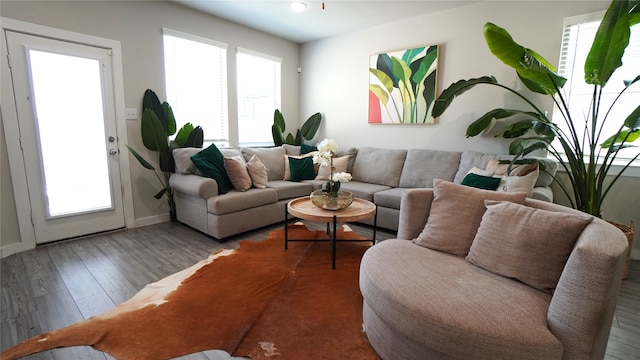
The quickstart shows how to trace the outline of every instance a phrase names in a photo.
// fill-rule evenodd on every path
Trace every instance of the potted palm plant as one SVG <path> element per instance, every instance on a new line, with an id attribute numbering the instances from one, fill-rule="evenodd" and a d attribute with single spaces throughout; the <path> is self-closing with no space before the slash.
<path id="1" fill-rule="evenodd" d="M 176 132 L 176 123 L 171 106 L 166 101 L 161 104 L 155 92 L 147 88 L 143 98 L 143 110 L 141 122 L 141 133 L 144 146 L 149 150 L 157 152 L 160 174 L 153 165 L 127 144 L 128 149 L 143 167 L 153 171 L 162 188 L 154 197 L 159 200 L 166 195 L 170 211 L 170 221 L 176 221 L 176 210 L 172 190 L 169 184 L 170 175 L 175 171 L 175 164 L 172 153 L 173 149 L 185 147 L 196 147 L 201 148 L 203 144 L 203 131 L 200 126 L 194 127 L 191 123 L 187 123 Z M 175 139 L 168 138 L 176 133 Z"/>
<path id="2" fill-rule="evenodd" d="M 584 66 L 585 82 L 593 87 L 593 95 L 588 109 L 581 109 L 579 114 L 571 112 L 563 89 L 566 79 L 559 75 L 551 64 L 538 53 L 516 43 L 506 30 L 492 23 L 484 25 L 484 38 L 492 53 L 507 65 L 515 69 L 519 78 L 527 89 L 535 93 L 550 96 L 560 112 L 564 127 L 552 122 L 543 111 L 522 93 L 500 83 L 492 75 L 459 81 L 449 86 L 436 100 L 432 113 L 433 117 L 441 116 L 456 97 L 478 85 L 487 85 L 501 88 L 517 96 L 528 108 L 524 110 L 499 108 L 491 110 L 467 126 L 466 137 L 479 135 L 494 122 L 515 117 L 519 119 L 503 129 L 501 136 L 512 140 L 509 149 L 515 161 L 537 150 L 545 150 L 558 161 L 568 178 L 568 184 L 556 181 L 574 208 L 598 217 L 602 217 L 602 205 L 607 195 L 627 168 L 640 156 L 640 151 L 633 151 L 630 157 L 622 159 L 619 155 L 621 150 L 634 147 L 632 143 L 640 137 L 640 99 L 636 99 L 638 105 L 624 118 L 616 118 L 608 116 L 620 96 L 640 80 L 640 74 L 634 78 L 624 81 L 624 86 L 609 108 L 601 107 L 602 89 L 614 73 L 622 64 L 621 60 L 630 38 L 630 28 L 640 23 L 640 0 L 625 1 L 613 0 L 606 11 L 597 31 Z M 603 125 L 608 122 L 615 122 L 618 129 L 616 133 L 605 139 L 601 139 Z M 614 165 L 621 165 L 621 170 L 617 171 Z M 611 180 L 605 182 L 608 175 Z"/>

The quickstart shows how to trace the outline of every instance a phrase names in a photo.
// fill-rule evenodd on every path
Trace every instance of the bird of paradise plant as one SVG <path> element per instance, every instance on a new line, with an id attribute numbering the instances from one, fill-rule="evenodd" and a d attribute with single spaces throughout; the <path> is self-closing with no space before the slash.
<path id="1" fill-rule="evenodd" d="M 624 86 L 607 109 L 604 103 L 602 89 L 616 70 L 622 66 L 622 56 L 629 43 L 631 27 L 640 23 L 640 0 L 613 0 L 603 17 L 584 65 L 585 83 L 594 86 L 590 107 L 572 112 L 565 94 L 561 91 L 566 82 L 565 78 L 557 74 L 553 66 L 538 53 L 515 42 L 507 30 L 488 22 L 484 27 L 484 38 L 492 53 L 507 65 L 515 69 L 520 80 L 530 91 L 550 96 L 559 110 L 561 118 L 568 131 L 552 121 L 543 110 L 538 107 L 522 93 L 499 83 L 493 75 L 459 81 L 450 85 L 435 101 L 432 115 L 437 118 L 448 108 L 456 97 L 478 85 L 488 85 L 501 88 L 520 98 L 528 106 L 526 110 L 500 108 L 489 111 L 467 127 L 466 137 L 476 136 L 491 126 L 493 122 L 517 116 L 521 119 L 506 127 L 500 136 L 513 140 L 508 151 L 517 159 L 537 150 L 544 149 L 559 162 L 569 179 L 569 186 L 557 182 L 573 207 L 600 218 L 604 199 L 623 173 L 640 155 L 640 151 L 633 151 L 629 159 L 618 158 L 620 150 L 635 147 L 632 143 L 640 137 L 640 101 L 636 98 L 628 116 L 618 118 L 610 117 L 611 109 L 623 93 L 633 85 L 640 82 L 640 75 L 623 82 Z M 618 130 L 615 134 L 602 141 L 604 125 L 607 121 L 614 121 Z M 622 169 L 613 174 L 611 181 L 604 181 L 616 162 L 621 162 Z"/>
<path id="2" fill-rule="evenodd" d="M 388 53 L 383 53 L 372 57 L 370 67 L 370 123 L 383 122 L 382 109 L 384 109 L 386 117 L 391 123 L 432 123 L 434 119 L 429 116 L 434 102 L 436 87 L 438 45 L 405 50 L 399 58 Z"/>

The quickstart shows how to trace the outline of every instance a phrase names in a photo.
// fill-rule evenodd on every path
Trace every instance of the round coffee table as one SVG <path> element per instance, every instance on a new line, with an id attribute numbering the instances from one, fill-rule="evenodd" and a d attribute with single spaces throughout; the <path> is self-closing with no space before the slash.
<path id="1" fill-rule="evenodd" d="M 285 249 L 288 249 L 288 242 L 307 241 L 330 241 L 332 250 L 332 268 L 336 269 L 336 226 L 338 222 L 343 223 L 354 222 L 374 217 L 373 236 L 372 240 L 344 240 L 347 241 L 371 241 L 374 246 L 376 239 L 377 217 L 377 206 L 373 203 L 363 199 L 358 198 L 354 198 L 352 204 L 347 208 L 339 210 L 326 210 L 315 206 L 311 201 L 310 196 L 297 198 L 289 202 L 285 210 L 285 219 L 284 223 L 285 237 Z M 327 223 L 327 240 L 288 239 L 288 221 L 289 214 L 300 219 Z M 333 225 L 332 230 L 330 226 L 331 222 Z"/>

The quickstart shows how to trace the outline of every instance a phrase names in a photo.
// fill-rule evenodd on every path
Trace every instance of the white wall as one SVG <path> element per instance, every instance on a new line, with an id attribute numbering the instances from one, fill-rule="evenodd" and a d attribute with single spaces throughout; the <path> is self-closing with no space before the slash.
<path id="1" fill-rule="evenodd" d="M 490 136 L 480 136 L 466 140 L 464 134 L 468 124 L 489 110 L 500 107 L 523 108 L 519 99 L 488 86 L 477 87 L 462 95 L 434 125 L 367 125 L 368 107 L 369 56 L 379 53 L 436 44 L 440 45 L 438 84 L 438 93 L 455 81 L 485 75 L 494 75 L 501 83 L 513 87 L 517 82 L 515 72 L 503 64 L 489 52 L 482 35 L 482 27 L 487 22 L 492 22 L 508 30 L 517 42 L 537 51 L 552 63 L 558 63 L 563 17 L 605 10 L 610 1 L 486 1 L 478 3 L 430 15 L 425 15 L 303 45 L 301 52 L 303 70 L 301 80 L 301 113 L 324 112 L 325 120 L 319 137 L 333 138 L 342 146 L 370 146 L 386 148 L 424 148 L 460 151 L 473 150 L 491 153 L 506 153 L 508 141 Z M 640 177 L 625 177 L 612 192 L 605 207 L 606 217 L 627 224 L 633 219 L 640 222 Z M 551 112 L 552 104 L 549 100 L 537 97 L 536 104 Z M 636 231 L 634 258 L 640 258 L 640 237 Z M 562 202 L 560 192 L 555 195 Z"/>
<path id="2" fill-rule="evenodd" d="M 165 1 L 3 1 L 1 7 L 3 17 L 121 41 L 125 91 L 125 107 L 137 109 L 140 116 L 143 93 L 148 88 L 154 89 L 161 100 L 165 99 L 162 36 L 163 27 L 211 39 L 228 44 L 228 59 L 230 75 L 235 73 L 234 59 L 237 46 L 282 58 L 282 110 L 286 120 L 291 124 L 288 128 L 297 128 L 299 108 L 299 75 L 296 70 L 299 65 L 299 45 L 289 41 L 254 30 Z M 152 197 L 160 188 L 153 174 L 139 165 L 133 158 L 130 162 L 135 217 L 138 225 L 167 219 L 168 207 L 165 199 L 157 200 Z M 4 136 L 4 130 L 0 127 L 0 198 L 2 203 L 0 224 L 1 230 L 0 247 L 20 241 Z M 128 143 L 149 159 L 153 158 L 141 143 L 140 121 L 127 121 Z M 236 109 L 235 86 L 231 77 L 229 83 L 229 105 L 231 109 Z M 198 126 L 198 119 L 188 119 Z M 231 118 L 232 125 L 237 123 L 237 119 Z"/>

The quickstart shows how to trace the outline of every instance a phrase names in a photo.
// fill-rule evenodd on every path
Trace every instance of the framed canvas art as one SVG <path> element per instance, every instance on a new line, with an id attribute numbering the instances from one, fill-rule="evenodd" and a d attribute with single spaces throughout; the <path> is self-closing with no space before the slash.
<path id="1" fill-rule="evenodd" d="M 434 103 L 437 84 L 438 44 L 430 46 L 384 53 L 375 54 L 370 57 L 369 72 L 369 108 L 368 123 L 373 124 L 433 124 L 435 119 L 431 117 L 431 110 Z"/>

